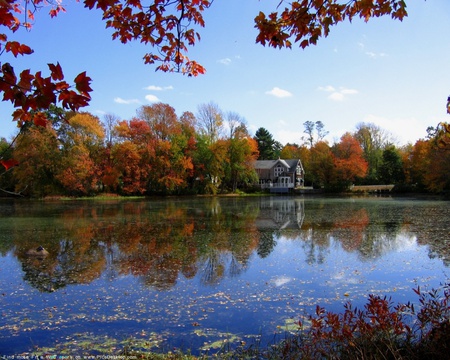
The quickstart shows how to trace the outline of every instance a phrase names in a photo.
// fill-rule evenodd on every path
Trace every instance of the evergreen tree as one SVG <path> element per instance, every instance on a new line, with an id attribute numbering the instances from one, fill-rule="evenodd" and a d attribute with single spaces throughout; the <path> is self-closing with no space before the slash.
<path id="1" fill-rule="evenodd" d="M 255 139 L 258 145 L 259 155 L 258 160 L 271 160 L 276 159 L 279 154 L 281 150 L 278 142 L 274 141 L 272 134 L 266 129 L 261 127 L 256 131 L 254 139 Z"/>

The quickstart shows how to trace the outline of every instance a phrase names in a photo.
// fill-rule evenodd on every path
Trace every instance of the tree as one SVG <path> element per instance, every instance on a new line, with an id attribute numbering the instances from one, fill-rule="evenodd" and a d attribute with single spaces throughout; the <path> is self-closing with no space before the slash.
<path id="1" fill-rule="evenodd" d="M 307 135 L 306 141 L 309 145 L 311 149 L 316 142 L 318 142 L 322 141 L 329 132 L 324 130 L 324 124 L 320 121 L 313 122 L 311 121 L 307 121 L 303 123 L 303 124 L 305 128 L 304 133 L 308 134 Z"/>
<path id="2" fill-rule="evenodd" d="M 77 195 L 86 195 L 100 190 L 102 171 L 100 165 L 102 161 L 104 141 L 105 134 L 103 125 L 98 118 L 88 113 L 76 113 L 71 116 L 69 115 L 67 120 L 58 131 L 62 154 L 61 165 L 58 175 L 56 177 L 70 194 Z"/>
<path id="3" fill-rule="evenodd" d="M 303 164 L 309 158 L 309 154 L 310 150 L 305 146 L 304 145 L 300 146 L 297 144 L 293 144 L 287 143 L 282 149 L 280 153 L 280 157 L 283 159 L 301 159 Z"/>
<path id="4" fill-rule="evenodd" d="M 334 155 L 335 175 L 332 182 L 339 188 L 344 188 L 348 186 L 358 178 L 361 178 L 365 176 L 367 171 L 368 165 L 363 156 L 363 151 L 355 137 L 349 133 L 345 133 L 341 138 L 339 143 L 335 144 L 332 150 Z"/>
<path id="5" fill-rule="evenodd" d="M 115 127 L 119 121 L 120 119 L 119 117 L 113 114 L 109 113 L 106 113 L 103 118 L 103 122 L 105 130 L 106 143 L 108 147 L 111 147 L 114 141 L 116 136 L 115 131 Z"/>
<path id="6" fill-rule="evenodd" d="M 144 106 L 140 107 L 137 111 L 137 116 L 138 118 L 147 122 L 152 132 L 152 136 L 159 140 L 169 140 L 171 136 L 181 132 L 178 121 L 176 113 L 174 108 L 167 104 L 157 103 L 150 106 Z"/>
<path id="7" fill-rule="evenodd" d="M 366 178 L 368 183 L 375 184 L 379 182 L 379 168 L 382 163 L 382 155 L 385 148 L 391 145 L 393 141 L 390 134 L 376 124 L 370 123 L 359 123 L 356 127 L 356 131 L 353 135 L 358 141 L 362 149 L 363 149 L 364 157 L 368 164 L 368 170 Z"/>
<path id="8" fill-rule="evenodd" d="M 227 161 L 227 151 L 228 147 L 225 140 L 219 140 L 211 144 L 209 138 L 203 134 L 197 134 L 196 141 L 196 150 L 193 157 L 194 167 L 194 177 L 196 180 L 196 187 L 198 192 L 212 194 L 216 194 L 220 188 L 225 175 L 225 167 L 224 165 Z"/>
<path id="9" fill-rule="evenodd" d="M 52 127 L 49 121 L 46 126 L 34 127 L 23 129 L 14 146 L 12 156 L 17 162 L 18 166 L 14 169 L 13 176 L 15 187 L 15 192 L 19 194 L 24 194 L 29 196 L 40 197 L 51 195 L 59 192 L 60 185 L 56 179 L 57 175 L 61 169 L 61 158 L 56 131 Z"/>
<path id="10" fill-rule="evenodd" d="M 146 193 L 148 189 L 149 175 L 152 169 L 149 158 L 154 154 L 154 149 L 148 145 L 152 137 L 152 133 L 149 125 L 146 121 L 138 119 L 133 119 L 129 121 L 120 121 L 115 128 L 118 138 L 118 142 L 111 148 L 111 156 L 113 160 L 111 175 L 116 175 L 117 177 L 112 176 L 110 180 L 112 185 L 117 187 L 120 192 L 129 195 L 136 194 L 141 195 Z"/>
<path id="11" fill-rule="evenodd" d="M 381 181 L 385 184 L 398 184 L 403 182 L 405 178 L 403 170 L 403 164 L 401 156 L 399 152 L 393 145 L 386 148 L 383 152 L 382 159 L 382 163 L 379 170 L 380 177 Z"/>
<path id="12" fill-rule="evenodd" d="M 309 170 L 310 176 L 309 178 L 313 185 L 317 187 L 323 187 L 327 185 L 332 183 L 334 176 L 334 158 L 330 147 L 327 142 L 323 141 L 319 141 L 311 148 L 310 163 Z"/>
<path id="13" fill-rule="evenodd" d="M 257 177 L 253 166 L 254 162 L 258 157 L 258 150 L 256 141 L 249 136 L 248 131 L 244 123 L 242 121 L 239 125 L 235 124 L 229 127 L 232 131 L 228 140 L 228 159 L 226 166 L 227 172 L 225 175 L 229 186 L 234 193 L 240 183 L 247 185 L 257 182 Z M 236 120 L 241 117 L 235 115 L 233 118 Z"/>
<path id="14" fill-rule="evenodd" d="M 208 140 L 209 144 L 212 144 L 222 137 L 223 127 L 224 120 L 222 111 L 217 104 L 211 102 L 206 104 L 202 104 L 198 106 L 197 125 L 197 130 L 200 134 L 205 135 Z"/>
<path id="15" fill-rule="evenodd" d="M 277 158 L 281 149 L 273 138 L 272 134 L 266 129 L 261 127 L 256 132 L 254 138 L 257 142 L 259 154 L 258 160 L 272 160 Z"/>

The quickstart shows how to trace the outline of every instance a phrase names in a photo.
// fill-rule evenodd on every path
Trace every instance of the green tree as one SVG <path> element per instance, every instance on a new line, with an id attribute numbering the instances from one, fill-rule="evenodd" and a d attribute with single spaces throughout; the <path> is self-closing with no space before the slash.
<path id="1" fill-rule="evenodd" d="M 362 149 L 363 149 L 364 157 L 368 164 L 368 171 L 366 177 L 366 183 L 373 184 L 378 184 L 380 181 L 379 169 L 382 163 L 382 159 L 383 151 L 386 147 L 390 146 L 393 142 L 389 133 L 373 123 L 359 123 L 356 127 L 356 131 L 353 135 L 358 141 Z"/>
<path id="2" fill-rule="evenodd" d="M 254 138 L 256 141 L 258 146 L 259 156 L 258 160 L 273 160 L 279 157 L 281 150 L 281 144 L 275 141 L 271 133 L 265 128 L 261 127 L 256 132 Z"/>
<path id="3" fill-rule="evenodd" d="M 384 149 L 382 157 L 382 163 L 379 170 L 380 180 L 385 184 L 396 184 L 403 183 L 405 179 L 403 168 L 403 164 L 401 156 L 399 152 L 396 147 L 392 145 Z"/>

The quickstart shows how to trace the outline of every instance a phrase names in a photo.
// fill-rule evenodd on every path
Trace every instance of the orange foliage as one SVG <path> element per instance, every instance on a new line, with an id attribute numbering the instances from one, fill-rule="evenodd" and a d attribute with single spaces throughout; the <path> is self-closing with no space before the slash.
<path id="1" fill-rule="evenodd" d="M 347 182 L 353 181 L 358 177 L 365 177 L 368 167 L 368 165 L 363 156 L 363 150 L 355 137 L 348 133 L 346 133 L 341 138 L 341 142 L 335 145 L 334 152 L 335 157 L 334 162 L 337 173 L 337 177 L 340 181 Z"/>

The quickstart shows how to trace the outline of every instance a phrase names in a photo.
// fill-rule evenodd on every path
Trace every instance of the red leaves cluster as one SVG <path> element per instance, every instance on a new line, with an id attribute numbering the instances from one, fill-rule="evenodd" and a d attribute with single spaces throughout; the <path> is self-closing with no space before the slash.
<path id="1" fill-rule="evenodd" d="M 18 165 L 20 163 L 14 159 L 9 159 L 7 160 L 0 160 L 0 164 L 4 167 L 6 171 L 13 167 Z"/>
<path id="2" fill-rule="evenodd" d="M 319 38 L 328 36 L 331 27 L 347 19 L 350 21 L 355 17 L 359 17 L 367 21 L 373 17 L 379 17 L 385 15 L 391 15 L 393 19 L 398 19 L 402 20 L 407 14 L 405 0 L 379 0 L 375 1 L 371 0 L 333 0 L 327 1 L 325 5 L 323 0 L 300 0 L 291 2 L 281 13 L 273 12 L 266 16 L 262 11 L 255 19 L 255 27 L 260 31 L 255 41 L 263 45 L 267 44 L 272 47 L 279 48 L 286 47 L 290 48 L 292 45 L 291 38 L 295 42 L 300 42 L 300 47 L 304 48 L 312 44 L 316 44 Z M 285 1 L 281 0 L 280 5 Z"/>
<path id="3" fill-rule="evenodd" d="M 41 71 L 32 74 L 28 68 L 17 75 L 11 63 L 3 63 L 0 70 L 0 91 L 3 95 L 2 100 L 11 102 L 15 109 L 12 115 L 13 119 L 21 126 L 26 122 L 32 121 L 39 126 L 45 126 L 47 122 L 45 111 L 53 104 L 61 103 L 63 107 L 75 111 L 89 103 L 91 90 L 90 83 L 91 79 L 83 72 L 75 78 L 74 83 L 75 88 L 64 80 L 63 72 L 59 64 L 49 64 L 50 76 L 44 77 Z M 14 0 L 1 0 L 0 5 L 0 26 L 6 27 L 10 32 L 15 33 L 21 26 L 29 29 L 34 18 L 34 12 L 45 0 L 26 1 L 23 5 Z M 8 39 L 8 35 L 0 33 L 0 54 L 4 52 L 11 53 L 14 57 L 32 54 L 33 50 L 27 45 Z M 49 10 L 52 17 L 65 10 L 61 5 L 57 5 Z M 22 14 L 24 20 L 21 22 L 16 15 Z"/>
<path id="4" fill-rule="evenodd" d="M 209 7 L 212 2 L 211 0 L 155 0 L 146 5 L 139 0 L 129 0 L 125 1 L 115 0 L 84 0 L 85 7 L 90 9 L 97 8 L 102 10 L 104 19 L 107 27 L 114 29 L 113 39 L 119 39 L 123 44 L 133 40 L 138 40 L 142 43 L 151 45 L 156 50 L 143 56 L 145 63 L 152 64 L 159 63 L 156 69 L 166 72 L 179 72 L 191 76 L 195 76 L 205 73 L 205 68 L 195 61 L 190 60 L 186 54 L 188 50 L 186 46 L 193 46 L 200 38 L 199 33 L 192 28 L 190 23 L 204 28 L 203 11 Z"/>
<path id="5" fill-rule="evenodd" d="M 73 87 L 63 80 L 64 76 L 60 64 L 49 64 L 50 76 L 43 77 L 41 71 L 31 74 L 29 69 L 22 71 L 18 78 L 13 68 L 9 63 L 4 63 L 1 68 L 0 73 L 0 92 L 3 93 L 3 101 L 10 101 L 16 109 L 13 114 L 13 118 L 19 125 L 32 120 L 36 125 L 45 126 L 46 122 L 46 116 L 44 112 L 50 105 L 60 102 L 64 108 L 76 111 L 81 107 L 87 106 L 90 99 L 89 93 L 92 91 L 90 84 L 91 79 L 84 73 L 79 74 L 74 81 L 76 91 L 70 88 Z"/>

